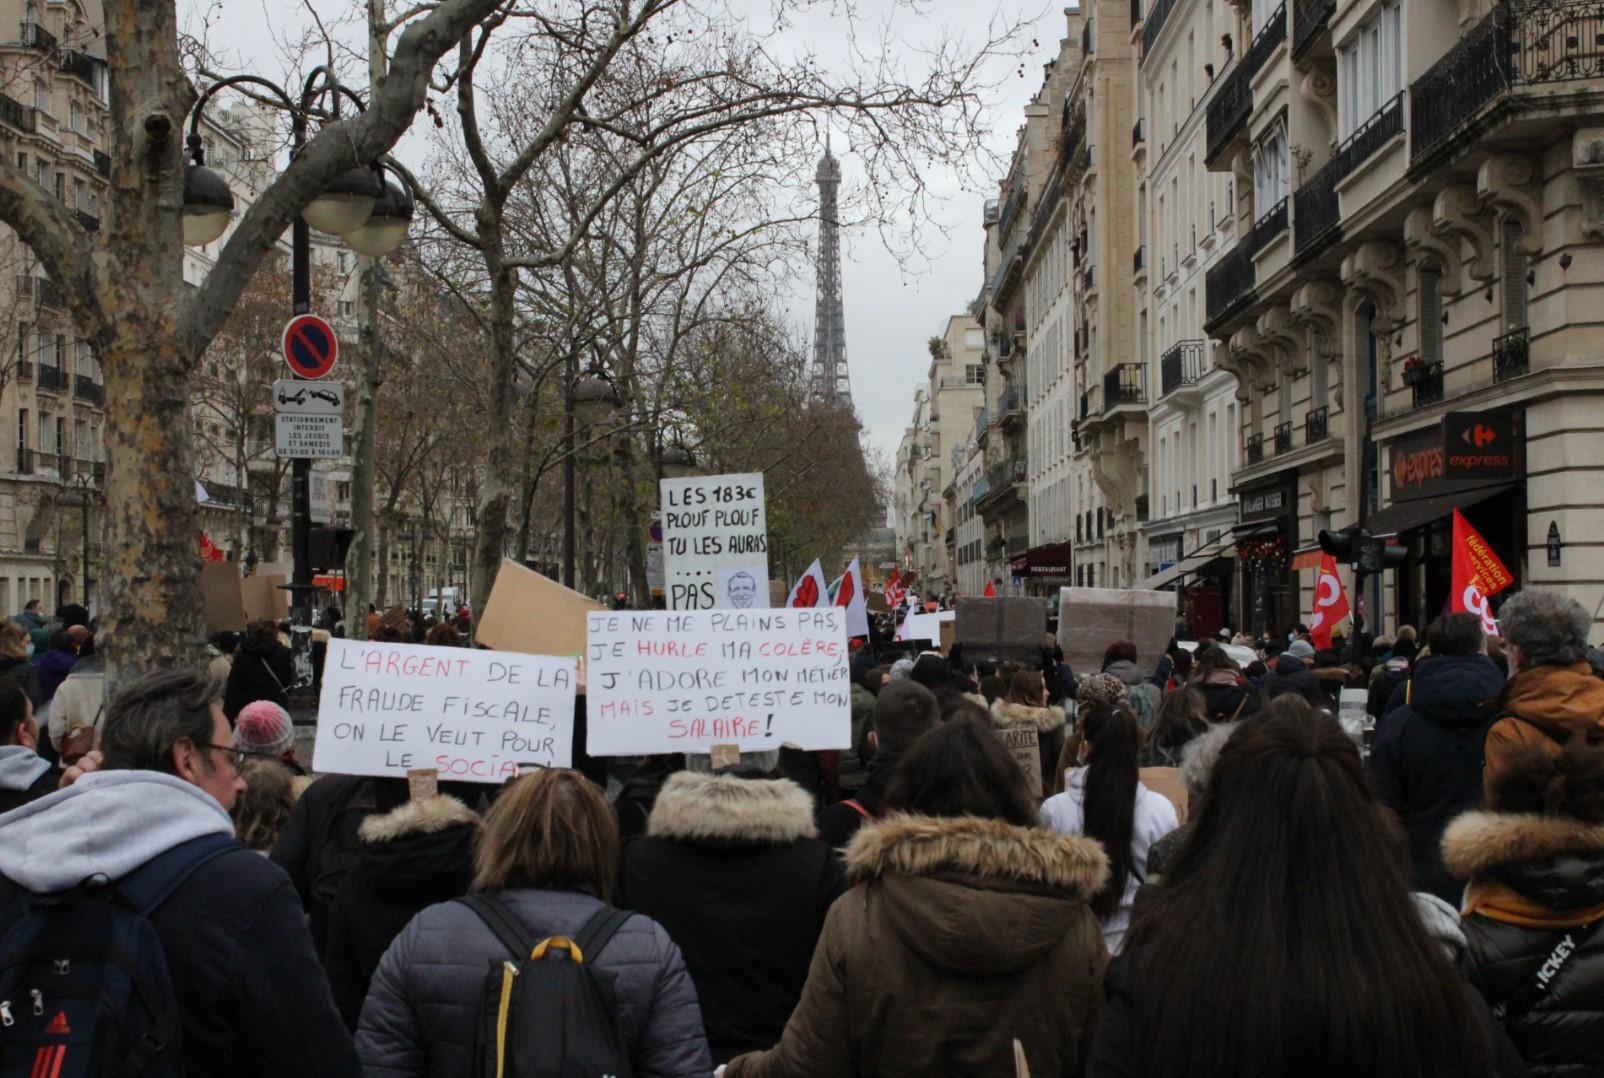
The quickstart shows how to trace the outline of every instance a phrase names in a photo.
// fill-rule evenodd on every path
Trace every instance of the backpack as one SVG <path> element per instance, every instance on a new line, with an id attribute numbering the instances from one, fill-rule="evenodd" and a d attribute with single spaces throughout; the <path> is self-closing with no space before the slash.
<path id="1" fill-rule="evenodd" d="M 629 1078 L 631 1057 L 619 1030 L 613 975 L 599 970 L 594 963 L 618 929 L 635 914 L 606 905 L 597 911 L 573 938 L 554 936 L 536 940 L 530 936 L 513 912 L 495 895 L 481 892 L 454 900 L 468 906 L 512 953 L 514 960 L 492 963 L 485 981 L 475 1058 L 478 1078 Z"/>
<path id="2" fill-rule="evenodd" d="M 243 848 L 231 835 L 209 834 L 189 841 L 160 854 L 115 884 L 90 880 L 68 891 L 38 896 L 17 887 L 22 913 L 0 941 L 0 1078 L 176 1078 L 183 1074 L 180 1033 L 183 1018 L 172 985 L 164 946 L 148 917 L 198 868 L 221 854 Z"/>

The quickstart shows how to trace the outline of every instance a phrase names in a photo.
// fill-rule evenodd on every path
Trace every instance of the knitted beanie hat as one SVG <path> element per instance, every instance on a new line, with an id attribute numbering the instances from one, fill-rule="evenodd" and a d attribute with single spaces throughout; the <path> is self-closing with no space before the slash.
<path id="1" fill-rule="evenodd" d="M 246 705 L 237 715 L 233 738 L 235 749 L 277 756 L 288 753 L 294 746 L 295 736 L 292 720 L 284 708 L 271 701 L 259 700 Z"/>

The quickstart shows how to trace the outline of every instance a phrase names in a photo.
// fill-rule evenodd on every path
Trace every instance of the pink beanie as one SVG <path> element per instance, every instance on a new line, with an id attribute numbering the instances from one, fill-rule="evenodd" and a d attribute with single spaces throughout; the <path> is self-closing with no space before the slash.
<path id="1" fill-rule="evenodd" d="M 295 737 L 292 720 L 284 708 L 271 701 L 259 700 L 246 705 L 237 715 L 233 739 L 236 749 L 277 756 L 286 754 L 293 748 Z"/>

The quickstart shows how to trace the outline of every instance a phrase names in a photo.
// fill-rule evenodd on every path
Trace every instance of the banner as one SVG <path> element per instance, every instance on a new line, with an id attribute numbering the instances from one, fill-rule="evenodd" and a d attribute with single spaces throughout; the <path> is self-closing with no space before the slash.
<path id="1" fill-rule="evenodd" d="M 571 764 L 577 659 L 482 650 L 333 639 L 329 641 L 321 689 L 313 766 L 318 772 L 403 777 L 412 769 L 436 769 L 440 779 L 500 784 L 518 773 L 519 764 L 566 768 Z"/>
<path id="2" fill-rule="evenodd" d="M 1316 648 L 1325 649 L 1332 647 L 1332 630 L 1350 614 L 1350 606 L 1339 576 L 1335 557 L 1330 554 L 1322 554 L 1314 599 L 1314 610 L 1309 623 L 1310 634 Z"/>
<path id="3" fill-rule="evenodd" d="M 827 586 L 819 559 L 815 559 L 790 590 L 784 605 L 788 608 L 806 608 L 827 607 L 831 605 Z"/>
<path id="4" fill-rule="evenodd" d="M 755 611 L 629 612 L 591 613 L 588 618 L 587 754 L 594 756 L 710 751 L 714 745 L 738 745 L 741 751 L 764 751 L 791 745 L 810 750 L 848 748 L 851 743 L 849 654 L 843 610 L 811 608 Z"/>
<path id="5" fill-rule="evenodd" d="M 1452 587 L 1449 606 L 1452 612 L 1469 612 L 1477 615 L 1481 620 L 1484 631 L 1489 635 L 1498 635 L 1498 627 L 1488 599 L 1513 583 L 1513 577 L 1484 539 L 1466 520 L 1459 510 L 1455 509 L 1452 515 Z"/>
<path id="6" fill-rule="evenodd" d="M 846 630 L 849 637 L 867 636 L 869 632 L 867 612 L 867 601 L 859 558 L 855 556 L 834 593 L 834 605 L 846 610 Z"/>
<path id="7" fill-rule="evenodd" d="M 764 583 L 769 579 L 764 488 L 761 473 L 663 479 L 660 483 L 667 606 L 673 610 L 697 610 L 719 608 L 764 608 L 767 604 Z"/>

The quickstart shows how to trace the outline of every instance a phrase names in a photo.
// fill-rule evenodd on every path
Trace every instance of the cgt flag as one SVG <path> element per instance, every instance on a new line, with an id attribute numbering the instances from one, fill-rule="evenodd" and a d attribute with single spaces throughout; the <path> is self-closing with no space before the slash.
<path id="1" fill-rule="evenodd" d="M 894 610 L 902 601 L 904 594 L 904 589 L 900 581 L 900 570 L 894 567 L 883 588 L 883 595 L 888 607 Z"/>
<path id="2" fill-rule="evenodd" d="M 1324 649 L 1331 647 L 1333 630 L 1350 612 L 1350 607 L 1338 573 L 1335 556 L 1325 553 L 1321 559 L 1314 602 L 1314 610 L 1309 623 L 1310 635 L 1317 648 Z"/>
<path id="3" fill-rule="evenodd" d="M 820 562 L 816 559 L 793 586 L 785 604 L 789 608 L 802 608 L 825 607 L 831 606 L 827 586 Z"/>
<path id="4" fill-rule="evenodd" d="M 868 636 L 869 630 L 866 602 L 859 559 L 855 556 L 834 593 L 834 605 L 846 609 L 846 627 L 848 637 Z"/>
<path id="5" fill-rule="evenodd" d="M 1479 616 L 1485 633 L 1496 636 L 1498 629 L 1488 599 L 1513 583 L 1513 577 L 1484 539 L 1466 520 L 1456 508 L 1452 516 L 1452 591 L 1449 605 L 1452 612 L 1468 612 Z"/>

